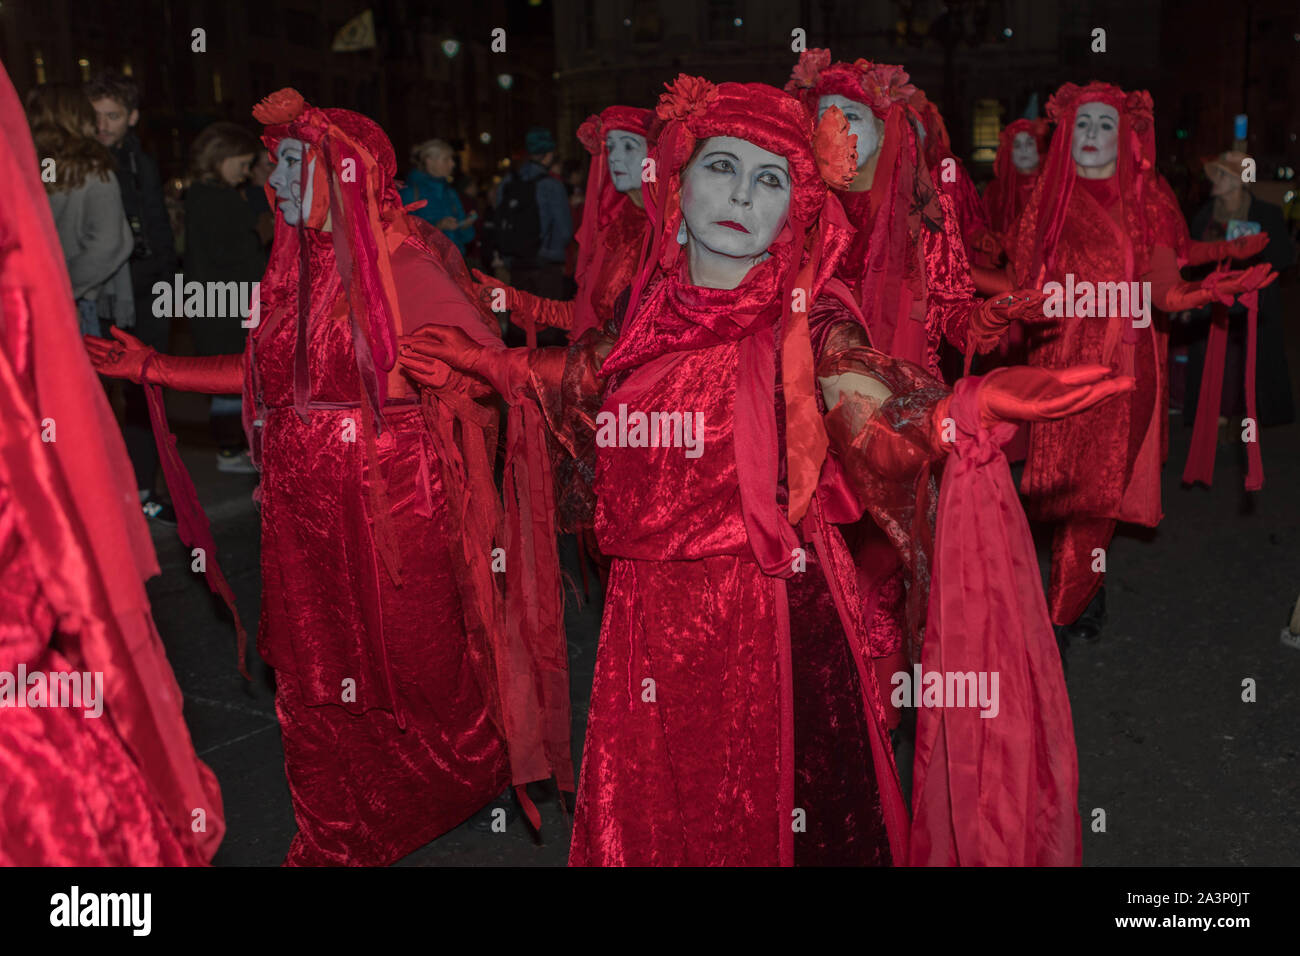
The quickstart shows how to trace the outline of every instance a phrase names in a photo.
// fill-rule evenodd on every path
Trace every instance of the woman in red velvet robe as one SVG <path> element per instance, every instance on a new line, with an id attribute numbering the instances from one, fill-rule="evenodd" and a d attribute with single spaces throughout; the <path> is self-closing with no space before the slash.
<path id="1" fill-rule="evenodd" d="M 76 307 L 23 109 L 5 71 L 0 66 L 0 125 L 8 148 L 0 152 L 0 172 L 8 186 L 0 196 L 0 568 L 0 866 L 175 866 L 210 862 L 225 832 L 221 796 L 214 775 L 197 757 L 182 715 L 181 696 L 150 612 L 144 581 L 159 570 L 136 496 L 132 470 L 103 390 L 79 347 Z M 42 681 L 76 676 L 81 698 L 57 702 L 33 691 Z"/>
<path id="2" fill-rule="evenodd" d="M 1058 377 L 1023 369 L 983 383 L 967 380 L 954 397 L 919 368 L 872 350 L 851 292 L 833 276 L 851 231 L 823 178 L 844 186 L 857 167 L 843 114 L 830 109 L 816 129 L 798 101 L 771 87 L 681 77 L 661 99 L 652 247 L 617 340 L 591 332 L 567 351 L 483 348 L 455 330 L 428 328 L 402 342 L 402 362 L 419 379 L 445 362 L 485 378 L 505 396 L 535 395 L 560 439 L 596 432 L 597 538 L 614 560 L 608 588 L 575 819 L 571 864 L 676 864 L 1077 862 L 1079 832 L 1068 704 L 1035 576 L 1016 572 L 1000 546 L 1018 541 L 1020 568 L 1026 569 L 1027 530 L 981 508 L 979 500 L 1017 507 L 991 433 L 1005 416 L 1065 415 L 1128 386 L 1095 368 Z M 959 497 L 940 513 L 993 521 L 940 531 L 932 618 L 932 651 L 1020 675 L 1015 715 L 1004 721 L 931 716 L 921 721 L 916 808 L 919 838 L 909 851 L 909 824 L 883 722 L 882 692 L 869 665 L 866 618 L 852 559 L 836 526 L 870 512 L 912 560 L 928 562 L 928 470 L 952 447 L 962 460 L 946 469 L 944 494 Z M 662 427 L 651 444 L 637 416 L 675 412 L 695 420 L 694 429 Z M 986 757 L 949 760 L 943 721 Z M 1001 462 L 1001 492 L 976 487 Z M 974 593 L 960 595 L 962 573 L 975 574 Z"/>
<path id="3" fill-rule="evenodd" d="M 994 163 L 994 178 L 986 187 L 983 200 L 991 227 L 1004 250 L 1013 244 L 1008 235 L 1029 199 L 1041 168 L 1041 160 L 1048 147 L 1048 125 L 1045 120 L 1020 118 L 1008 124 L 1000 131 L 998 148 Z"/>
<path id="4" fill-rule="evenodd" d="M 1049 101 L 1048 116 L 1057 123 L 1047 161 L 1021 218 L 1009 255 L 1018 283 L 1044 287 L 1052 281 L 1062 301 L 1073 287 L 1081 297 L 1102 282 L 1149 283 L 1151 309 L 1177 311 L 1244 294 L 1268 281 L 1266 266 L 1240 272 L 1217 271 L 1200 283 L 1181 282 L 1175 251 L 1186 248 L 1186 228 L 1169 187 L 1155 171 L 1152 102 L 1146 91 L 1128 93 L 1112 85 L 1094 82 L 1085 87 L 1066 83 Z M 1069 637 L 1096 638 L 1104 621 L 1103 556 L 1119 520 L 1154 528 L 1161 518 L 1160 473 L 1167 404 L 1164 338 L 1153 310 L 1142 317 L 1131 303 L 1127 313 L 1059 318 L 1059 326 L 1039 326 L 1030 332 L 1029 363 L 1040 368 L 1060 368 L 1079 363 L 1103 363 L 1137 380 L 1133 394 L 1069 420 L 1032 425 L 1028 458 L 1021 486 L 1029 516 L 1056 524 L 1048 598 L 1053 622 Z M 1099 291 L 1096 304 L 1109 295 Z"/>
<path id="5" fill-rule="evenodd" d="M 552 759 L 564 784 L 567 762 L 567 692 L 561 652 L 539 662 L 534 634 L 518 618 L 507 633 L 488 564 L 497 526 L 487 449 L 495 447 L 495 421 L 459 376 L 443 375 L 424 403 L 395 367 L 395 334 L 431 321 L 454 325 L 479 342 L 498 341 L 494 324 L 471 302 L 472 285 L 463 264 L 446 242 L 403 211 L 393 181 L 397 168 L 390 141 L 373 122 L 351 111 L 312 108 L 293 90 L 281 90 L 254 108 L 277 166 L 267 186 L 278 209 L 276 239 L 261 294 L 261 316 L 244 355 L 189 360 L 155 354 L 122 335 L 123 347 L 93 339 L 90 346 L 101 371 L 187 390 L 223 393 L 242 387 L 254 453 L 261 466 L 262 592 L 259 650 L 276 672 L 276 701 L 298 830 L 287 864 L 387 865 L 462 822 L 509 784 L 549 777 Z M 550 638 L 559 641 L 558 582 L 553 575 L 531 583 L 555 609 Z M 524 562 L 510 541 L 511 560 Z"/>

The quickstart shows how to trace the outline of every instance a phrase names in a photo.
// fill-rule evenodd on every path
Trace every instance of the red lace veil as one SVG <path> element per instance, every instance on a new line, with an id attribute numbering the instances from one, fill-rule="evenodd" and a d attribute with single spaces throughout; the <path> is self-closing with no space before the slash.
<path id="1" fill-rule="evenodd" d="M 990 212 L 997 228 L 1004 231 L 1010 228 L 1016 215 L 1017 177 L 1021 175 L 1012 162 L 1012 154 L 1015 137 L 1022 132 L 1028 133 L 1035 139 L 1039 153 L 1041 170 L 1049 144 L 1049 128 L 1046 120 L 1019 118 L 1006 125 L 999 133 L 999 143 L 994 163 L 994 179 L 987 188 L 986 196 L 989 200 Z"/>
<path id="2" fill-rule="evenodd" d="M 1115 85 L 1095 81 L 1083 86 L 1067 82 L 1048 100 L 1047 115 L 1057 125 L 1043 169 L 1026 213 L 1033 216 L 1023 223 L 1022 236 L 1033 241 L 1032 254 L 1023 254 L 1016 264 L 1018 284 L 1040 285 L 1042 277 L 1055 272 L 1055 255 L 1065 222 L 1076 173 L 1071 147 L 1076 113 L 1081 103 L 1100 102 L 1116 107 L 1119 117 L 1119 137 L 1116 173 L 1123 210 L 1123 223 L 1134 259 L 1128 273 L 1133 279 L 1146 272 L 1158 225 L 1147 212 L 1157 192 L 1168 191 L 1156 174 L 1152 99 L 1147 91 L 1126 92 Z"/>
<path id="3" fill-rule="evenodd" d="M 593 303 L 596 279 L 601 275 L 604 258 L 612 252 L 600 239 L 623 205 L 632 201 L 615 188 L 609 174 L 606 135 L 613 131 L 627 131 L 646 137 L 649 156 L 655 143 L 650 128 L 655 115 L 651 110 L 618 105 L 613 105 L 585 120 L 578 130 L 578 139 L 592 155 L 587 182 L 587 208 L 577 234 L 579 247 L 576 275 L 586 278 L 580 285 L 575 302 L 575 312 L 570 337 L 575 340 L 588 329 L 600 325 Z"/>

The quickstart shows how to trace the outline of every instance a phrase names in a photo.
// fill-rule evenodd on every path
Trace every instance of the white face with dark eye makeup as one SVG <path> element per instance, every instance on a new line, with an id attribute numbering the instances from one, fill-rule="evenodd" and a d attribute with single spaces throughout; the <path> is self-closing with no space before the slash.
<path id="1" fill-rule="evenodd" d="M 287 225 L 294 226 L 309 219 L 312 203 L 312 176 L 314 169 L 315 159 L 310 160 L 305 195 L 300 195 L 302 174 L 301 164 L 306 148 L 298 139 L 286 138 L 279 143 L 275 166 L 267 181 L 274 190 L 277 198 L 277 203 Z"/>
<path id="2" fill-rule="evenodd" d="M 860 169 L 880 149 L 884 124 L 878 120 L 867 105 L 837 94 L 820 96 L 818 110 L 818 122 L 832 105 L 838 107 L 848 122 L 850 133 L 856 135 L 857 162 Z"/>
<path id="3" fill-rule="evenodd" d="M 690 242 L 697 244 L 704 253 L 739 259 L 754 259 L 764 254 L 786 222 L 792 191 L 792 184 L 786 158 L 767 151 L 745 140 L 732 137 L 713 137 L 704 141 L 682 178 L 682 211 Z"/>
<path id="4" fill-rule="evenodd" d="M 1028 173 L 1037 168 L 1040 159 L 1037 144 L 1033 136 L 1029 132 L 1022 131 L 1017 133 L 1013 139 L 1012 148 L 1012 163 L 1015 169 L 1021 173 Z"/>
<path id="5" fill-rule="evenodd" d="M 647 155 L 647 143 L 645 137 L 629 131 L 613 130 L 606 136 L 606 146 L 608 158 L 608 166 L 612 182 L 616 190 L 621 193 L 641 188 L 642 183 L 641 176 L 643 163 Z"/>
<path id="6" fill-rule="evenodd" d="M 1100 169 L 1115 163 L 1118 153 L 1118 130 L 1119 120 L 1117 108 L 1098 102 L 1087 102 L 1077 108 L 1072 141 L 1072 157 L 1077 166 L 1086 169 Z"/>

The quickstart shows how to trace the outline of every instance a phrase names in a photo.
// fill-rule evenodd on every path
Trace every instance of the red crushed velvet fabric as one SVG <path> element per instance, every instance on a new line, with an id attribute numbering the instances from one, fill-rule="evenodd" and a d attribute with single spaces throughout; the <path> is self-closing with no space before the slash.
<path id="1" fill-rule="evenodd" d="M 582 770 L 571 864 L 665 864 L 886 863 L 905 854 L 906 814 L 900 802 L 874 670 L 867 668 L 867 642 L 852 560 L 837 532 L 821 518 L 816 501 L 806 531 L 807 572 L 786 579 L 765 574 L 753 558 L 736 461 L 738 376 L 747 342 L 758 330 L 703 329 L 661 300 L 662 283 L 644 297 L 655 315 L 656 341 L 664 351 L 606 394 L 603 409 L 700 411 L 706 419 L 702 457 L 688 460 L 682 448 L 598 448 L 596 531 L 603 551 L 613 556 Z M 747 314 L 740 300 L 770 291 L 754 273 L 738 290 L 704 290 L 713 308 L 688 314 L 694 319 Z M 819 301 L 812 323 L 854 321 L 850 310 Z M 807 812 L 808 830 L 784 837 L 794 805 Z M 790 650 L 782 651 L 782 621 L 788 622 Z M 732 309 L 718 308 L 718 298 L 729 299 Z"/>
<path id="2" fill-rule="evenodd" d="M 250 345 L 256 367 L 250 381 L 263 422 L 260 432 L 263 597 L 258 649 L 277 673 L 277 702 L 298 831 L 286 862 L 297 864 L 382 864 L 391 862 L 458 824 L 499 792 L 510 780 L 506 748 L 486 709 L 482 679 L 468 666 L 464 611 L 447 546 L 449 522 L 440 461 L 418 403 L 387 404 L 373 459 L 367 454 L 361 383 L 352 349 L 353 337 L 330 236 L 307 229 L 310 309 L 307 350 L 312 389 L 310 418 L 304 422 L 294 410 L 293 371 L 297 282 L 282 284 Z M 453 321 L 481 341 L 492 341 L 473 307 L 430 260 L 409 242 L 393 252 L 393 269 L 402 312 L 414 316 L 441 299 L 440 321 Z M 401 560 L 401 586 L 387 573 L 376 551 L 368 513 L 373 483 L 382 483 L 395 550 Z M 343 697 L 344 680 L 355 682 L 355 694 Z"/>
<path id="3" fill-rule="evenodd" d="M 5 707 L 0 713 L 0 865 L 178 865 L 207 863 L 226 832 L 221 799 L 214 775 L 197 757 L 182 717 L 181 696 L 150 613 L 143 581 L 159 572 L 120 433 L 80 341 L 69 281 L 22 107 L 7 75 L 0 66 L 0 123 L 8 148 L 0 152 L 0 172 L 9 186 L 0 197 L 0 672 L 16 683 L 18 671 L 101 675 L 100 715 L 88 717 L 83 706 Z M 41 440 L 52 423 L 54 441 Z"/>

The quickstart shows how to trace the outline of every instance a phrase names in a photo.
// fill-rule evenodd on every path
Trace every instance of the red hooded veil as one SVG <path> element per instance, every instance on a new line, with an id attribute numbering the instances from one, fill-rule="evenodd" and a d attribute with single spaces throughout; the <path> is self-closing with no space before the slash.
<path id="1" fill-rule="evenodd" d="M 991 227 L 1006 247 L 1010 243 L 1007 234 L 1026 204 L 1042 167 L 1049 142 L 1049 128 L 1046 120 L 1019 118 L 1006 125 L 999 134 L 999 144 L 994 163 L 994 180 L 987 185 L 983 198 Z M 1030 134 L 1036 141 L 1040 159 L 1038 170 L 1025 174 L 1016 169 L 1012 161 L 1012 152 L 1015 138 L 1022 132 Z"/>
<path id="2" fill-rule="evenodd" d="M 579 281 L 571 337 L 576 339 L 589 328 L 603 326 L 613 313 L 616 297 L 630 285 L 637 272 L 642 243 L 648 223 L 645 215 L 626 194 L 616 190 L 610 176 L 606 136 L 613 131 L 628 131 L 647 138 L 647 156 L 651 155 L 654 140 L 651 135 L 653 111 L 615 104 L 586 119 L 578 130 L 578 139 L 591 154 L 583 218 L 576 237 L 579 247 L 576 275 Z"/>

